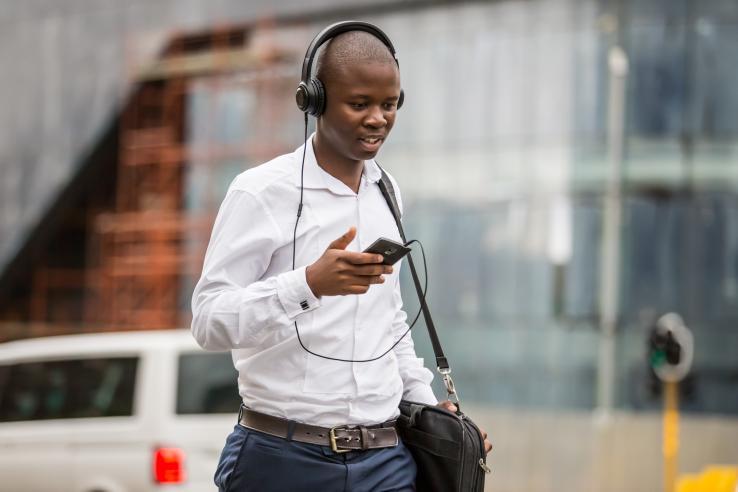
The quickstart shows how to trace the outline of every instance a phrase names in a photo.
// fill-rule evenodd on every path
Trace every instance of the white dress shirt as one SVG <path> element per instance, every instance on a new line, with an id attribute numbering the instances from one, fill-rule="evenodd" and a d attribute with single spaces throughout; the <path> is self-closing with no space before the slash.
<path id="1" fill-rule="evenodd" d="M 300 191 L 300 169 L 303 147 L 240 174 L 231 184 L 215 221 L 200 280 L 194 289 L 192 331 L 199 344 L 207 350 L 230 350 L 238 373 L 239 391 L 245 406 L 254 410 L 315 425 L 326 426 L 380 423 L 397 416 L 400 398 L 432 404 L 438 403 L 429 385 L 433 375 L 416 355 L 409 333 L 391 352 L 377 361 L 364 363 L 331 361 L 308 354 L 299 344 L 295 331 L 295 320 L 303 343 L 317 354 L 346 359 L 372 359 L 385 351 L 408 329 L 400 293 L 398 262 L 383 284 L 372 284 L 366 294 L 315 298 L 306 281 L 305 268 L 321 256 L 331 242 L 355 226 L 358 233 L 346 250 L 362 251 L 381 236 L 401 242 L 397 226 L 378 186 L 381 172 L 375 161 L 365 161 L 358 194 L 317 165 L 310 138 L 305 157 L 303 209 L 296 235 L 296 269 L 292 269 L 293 234 Z M 402 204 L 395 180 L 400 209 Z"/>

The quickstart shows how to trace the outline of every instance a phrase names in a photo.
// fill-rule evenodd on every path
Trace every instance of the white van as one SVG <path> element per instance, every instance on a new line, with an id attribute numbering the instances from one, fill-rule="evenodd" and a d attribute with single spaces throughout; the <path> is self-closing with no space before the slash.
<path id="1" fill-rule="evenodd" d="M 240 402 L 235 373 L 229 353 L 206 352 L 199 348 L 188 330 L 168 330 L 88 334 L 40 338 L 0 344 L 0 489 L 4 492 L 87 492 L 203 491 L 216 490 L 212 478 L 226 437 L 235 425 Z"/>

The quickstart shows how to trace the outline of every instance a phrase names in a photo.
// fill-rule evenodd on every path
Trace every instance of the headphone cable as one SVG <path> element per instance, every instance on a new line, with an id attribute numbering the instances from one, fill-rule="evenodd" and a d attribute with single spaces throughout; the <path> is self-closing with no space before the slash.
<path id="1" fill-rule="evenodd" d="M 329 360 L 343 362 L 360 363 L 373 362 L 385 356 L 399 344 L 411 330 L 417 322 L 422 311 L 422 307 L 425 303 L 428 286 L 428 279 L 426 258 L 422 244 L 419 240 L 414 239 L 405 244 L 406 247 L 416 242 L 420 247 L 423 261 L 424 273 L 424 286 L 420 306 L 417 313 L 412 322 L 400 338 L 399 338 L 384 352 L 380 355 L 369 359 L 346 359 L 322 355 L 314 352 L 306 347 L 301 338 L 296 319 L 294 323 L 297 338 L 300 345 L 305 351 L 314 356 Z M 307 133 L 308 127 L 308 114 L 305 112 L 304 141 L 301 169 L 300 202 L 298 207 L 295 225 L 293 233 L 292 270 L 295 270 L 296 260 L 296 233 L 303 206 L 304 176 L 304 171 L 306 150 L 308 143 Z"/>

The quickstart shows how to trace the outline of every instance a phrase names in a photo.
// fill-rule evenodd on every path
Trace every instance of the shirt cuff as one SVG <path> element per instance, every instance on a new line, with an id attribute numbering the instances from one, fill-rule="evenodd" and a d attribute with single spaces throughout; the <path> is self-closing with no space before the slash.
<path id="1" fill-rule="evenodd" d="M 295 270 L 283 273 L 277 276 L 277 295 L 288 317 L 292 319 L 303 313 L 308 312 L 320 306 L 320 301 L 312 292 L 306 280 L 306 267 L 304 266 Z"/>

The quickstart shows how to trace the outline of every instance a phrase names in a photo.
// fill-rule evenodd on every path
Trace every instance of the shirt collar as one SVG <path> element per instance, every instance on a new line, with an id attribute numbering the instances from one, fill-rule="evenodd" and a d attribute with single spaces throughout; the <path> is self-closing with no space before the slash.
<path id="1" fill-rule="evenodd" d="M 337 194 L 353 194 L 349 188 L 339 180 L 325 171 L 318 164 L 314 152 L 312 142 L 315 132 L 308 139 L 305 145 L 299 147 L 293 154 L 296 162 L 295 185 L 299 187 L 301 183 L 301 177 L 300 166 L 302 162 L 303 148 L 305 152 L 305 159 L 304 180 L 303 184 L 304 188 L 319 189 L 327 189 Z M 374 159 L 365 161 L 362 174 L 362 178 L 369 183 L 377 183 L 381 178 L 381 171 Z"/>

